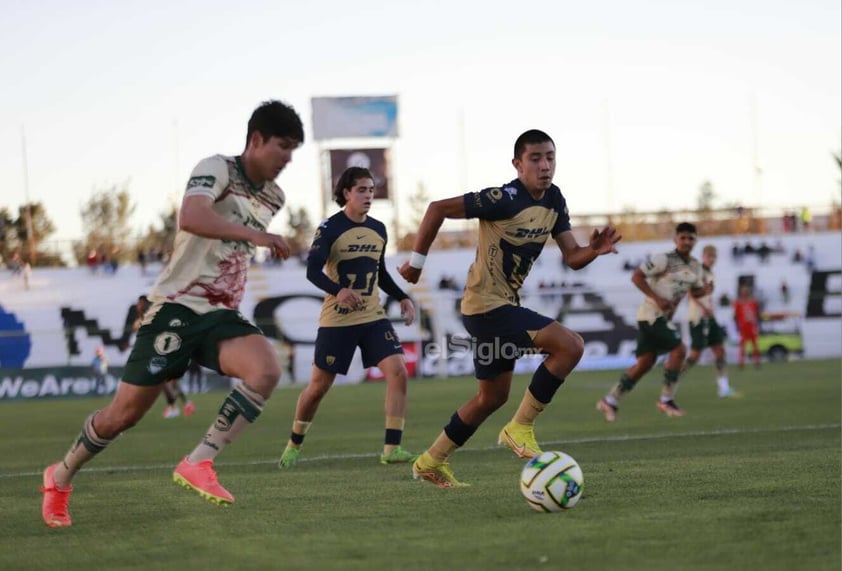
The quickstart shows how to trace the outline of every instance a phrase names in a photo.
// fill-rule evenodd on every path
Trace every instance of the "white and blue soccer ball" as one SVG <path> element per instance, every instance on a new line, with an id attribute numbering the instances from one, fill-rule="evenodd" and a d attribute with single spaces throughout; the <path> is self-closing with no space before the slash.
<path id="1" fill-rule="evenodd" d="M 577 461 L 564 452 L 556 451 L 546 451 L 529 460 L 522 470 L 520 480 L 520 489 L 528 504 L 535 510 L 541 512 L 556 512 L 574 507 L 581 498 L 584 487 L 584 479 L 582 470 Z"/>

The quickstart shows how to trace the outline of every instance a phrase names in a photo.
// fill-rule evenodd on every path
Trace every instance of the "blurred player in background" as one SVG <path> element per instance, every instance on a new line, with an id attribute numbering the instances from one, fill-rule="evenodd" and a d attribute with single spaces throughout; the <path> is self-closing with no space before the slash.
<path id="1" fill-rule="evenodd" d="M 172 379 L 163 384 L 162 391 L 167 404 L 163 412 L 164 418 L 170 419 L 178 417 L 183 412 L 185 416 L 189 416 L 195 412 L 195 405 L 192 401 L 188 399 L 181 387 L 179 379 Z M 181 400 L 181 407 L 177 404 Z"/>
<path id="2" fill-rule="evenodd" d="M 579 270 L 601 255 L 616 252 L 615 245 L 621 238 L 611 226 L 592 232 L 588 245 L 580 246 L 572 233 L 566 202 L 559 188 L 552 183 L 556 165 L 556 150 L 553 140 L 543 131 L 531 130 L 521 134 L 515 142 L 512 162 L 518 177 L 505 185 L 434 202 L 429 205 L 417 233 L 411 258 L 400 267 L 399 272 L 409 283 L 417 283 L 428 251 L 445 219 L 479 218 L 480 222 L 476 260 L 469 270 L 461 309 L 463 324 L 475 343 L 474 366 L 479 385 L 477 394 L 457 410 L 436 440 L 413 464 L 413 477 L 427 480 L 444 489 L 466 485 L 456 480 L 449 466 L 448 458 L 470 438 L 481 424 L 508 400 L 515 362 L 522 350 L 549 354 L 536 371 L 513 418 L 499 433 L 499 443 L 507 446 L 522 458 L 530 458 L 542 452 L 534 435 L 534 422 L 580 359 L 584 350 L 583 338 L 552 319 L 521 306 L 518 292 L 549 237 L 553 238 L 562 252 L 566 265 Z"/>
<path id="3" fill-rule="evenodd" d="M 678 304 L 689 291 L 693 297 L 709 296 L 713 286 L 703 284 L 701 263 L 690 254 L 697 241 L 696 227 L 690 223 L 684 222 L 677 225 L 674 236 L 675 250 L 650 257 L 634 271 L 631 281 L 646 296 L 637 313 L 638 332 L 635 364 L 625 371 L 617 385 L 602 399 L 597 403 L 597 408 L 609 422 L 616 420 L 619 402 L 654 365 L 659 354 L 669 353 L 664 366 L 664 376 L 661 395 L 655 406 L 667 416 L 676 417 L 684 416 L 684 412 L 673 399 L 686 354 L 686 349 L 681 338 L 681 333 L 671 320 Z"/>
<path id="4" fill-rule="evenodd" d="M 237 311 L 245 290 L 248 267 L 256 246 L 269 248 L 274 254 L 287 259 L 291 250 L 283 237 L 266 231 L 274 215 L 284 206 L 285 194 L 274 181 L 305 138 L 300 117 L 292 108 L 277 100 L 262 103 L 249 118 L 245 151 L 237 157 L 218 155 L 202 160 L 192 172 L 182 201 L 172 257 L 158 278 L 149 298 L 151 305 L 144 316 L 121 381 L 110 404 L 85 419 L 83 429 L 62 460 L 44 469 L 42 518 L 49 527 L 71 526 L 68 508 L 72 480 L 80 468 L 108 446 L 118 435 L 138 422 L 155 402 L 165 381 L 182 377 L 192 356 L 198 359 L 204 366 L 242 380 L 225 399 L 217 417 L 197 446 L 176 467 L 172 478 L 215 504 L 232 504 L 235 498 L 219 483 L 213 465 L 215 457 L 257 419 L 280 378 L 281 366 L 275 349 L 256 327 Z"/>
<path id="5" fill-rule="evenodd" d="M 734 318 L 738 330 L 740 334 L 738 364 L 741 369 L 744 365 L 746 344 L 751 343 L 753 350 L 753 361 L 756 368 L 760 368 L 760 355 L 758 344 L 760 313 L 758 301 L 753 297 L 751 286 L 743 285 L 739 287 L 738 298 L 733 302 Z"/>
<path id="6" fill-rule="evenodd" d="M 713 294 L 714 288 L 714 275 L 712 269 L 717 259 L 717 248 L 712 245 L 706 245 L 702 252 L 702 277 L 707 293 L 701 297 L 694 297 L 689 294 L 688 318 L 691 337 L 691 347 L 690 352 L 685 362 L 685 369 L 689 368 L 696 364 L 705 348 L 709 348 L 714 355 L 717 378 L 717 387 L 719 397 L 723 398 L 736 396 L 736 392 L 731 388 L 726 369 L 725 351 L 723 345 L 725 338 L 724 329 L 715 319 Z"/>
<path id="7" fill-rule="evenodd" d="M 407 404 L 407 373 L 402 346 L 380 302 L 379 288 L 400 302 L 401 314 L 409 325 L 414 321 L 414 307 L 408 296 L 395 283 L 386 269 L 384 258 L 387 239 L 386 227 L 368 214 L 374 197 L 375 179 L 367 168 L 351 167 L 341 175 L 334 190 L 334 199 L 343 209 L 323 222 L 318 228 L 308 256 L 307 279 L 326 293 L 320 317 L 311 380 L 299 397 L 289 440 L 279 462 L 279 468 L 290 468 L 297 462 L 305 436 L 311 425 L 321 401 L 330 389 L 337 375 L 347 373 L 356 348 L 360 347 L 365 368 L 376 365 L 384 374 L 386 385 L 385 412 L 385 441 L 380 460 L 383 464 L 412 462 L 417 456 L 400 447 L 404 428 Z"/>

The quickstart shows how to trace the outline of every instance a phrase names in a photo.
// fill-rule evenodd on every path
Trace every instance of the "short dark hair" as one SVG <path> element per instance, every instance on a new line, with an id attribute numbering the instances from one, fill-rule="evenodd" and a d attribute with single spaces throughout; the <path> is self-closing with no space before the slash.
<path id="1" fill-rule="evenodd" d="M 524 151 L 527 145 L 548 142 L 552 143 L 555 146 L 553 139 L 546 133 L 540 130 L 534 129 L 530 129 L 519 136 L 514 145 L 514 158 L 519 158 Z"/>
<path id="2" fill-rule="evenodd" d="M 375 179 L 367 168 L 353 166 L 346 169 L 340 176 L 334 189 L 334 200 L 341 208 L 345 205 L 347 201 L 344 196 L 344 190 L 352 188 L 360 179 L 366 178 Z"/>
<path id="3" fill-rule="evenodd" d="M 248 122 L 246 146 L 254 132 L 259 132 L 265 141 L 273 136 L 284 138 L 291 138 L 303 144 L 304 138 L 302 121 L 292 106 L 277 100 L 270 100 L 262 103 L 254 110 Z"/>
<path id="4" fill-rule="evenodd" d="M 691 223 L 687 222 L 682 222 L 677 225 L 675 231 L 676 234 L 683 233 L 688 233 L 697 234 L 697 230 L 695 225 Z"/>

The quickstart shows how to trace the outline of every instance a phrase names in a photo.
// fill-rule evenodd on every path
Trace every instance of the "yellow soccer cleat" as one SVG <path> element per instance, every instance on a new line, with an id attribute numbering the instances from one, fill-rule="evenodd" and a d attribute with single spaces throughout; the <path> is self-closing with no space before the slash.
<path id="1" fill-rule="evenodd" d="M 533 425 L 524 425 L 511 421 L 504 426 L 499 435 L 498 444 L 507 446 L 519 457 L 525 459 L 530 459 L 542 453 L 543 452 L 536 441 Z"/>
<path id="2" fill-rule="evenodd" d="M 414 479 L 421 479 L 426 480 L 441 488 L 450 488 L 467 487 L 471 484 L 459 482 L 453 474 L 447 462 L 438 462 L 426 451 L 414 461 L 412 468 L 412 474 Z"/>

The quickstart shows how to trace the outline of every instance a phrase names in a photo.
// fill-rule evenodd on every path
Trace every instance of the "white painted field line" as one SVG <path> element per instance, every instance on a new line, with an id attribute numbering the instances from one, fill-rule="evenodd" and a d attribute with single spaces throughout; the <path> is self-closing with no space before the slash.
<path id="1" fill-rule="evenodd" d="M 559 445 L 656 440 L 679 438 L 765 433 L 826 430 L 842 428 L 840 422 L 830 424 L 790 426 L 751 429 L 743 428 L 691 431 L 687 432 L 608 436 L 547 441 L 539 442 L 544 447 Z M 95 466 L 83 469 L 82 472 L 92 473 L 115 472 L 133 472 L 167 470 L 174 470 L 175 462 L 171 464 L 132 466 Z M 333 454 L 299 458 L 298 463 L 374 458 L 379 457 L 379 452 L 373 453 Z M 265 460 L 232 462 L 216 462 L 216 467 L 232 467 L 277 464 L 278 458 Z M 42 472 L 25 471 L 27 472 L 0 473 L 0 479 L 40 476 Z M 475 452 L 484 452 L 500 448 L 496 446 L 470 447 L 460 450 L 460 454 Z"/>

